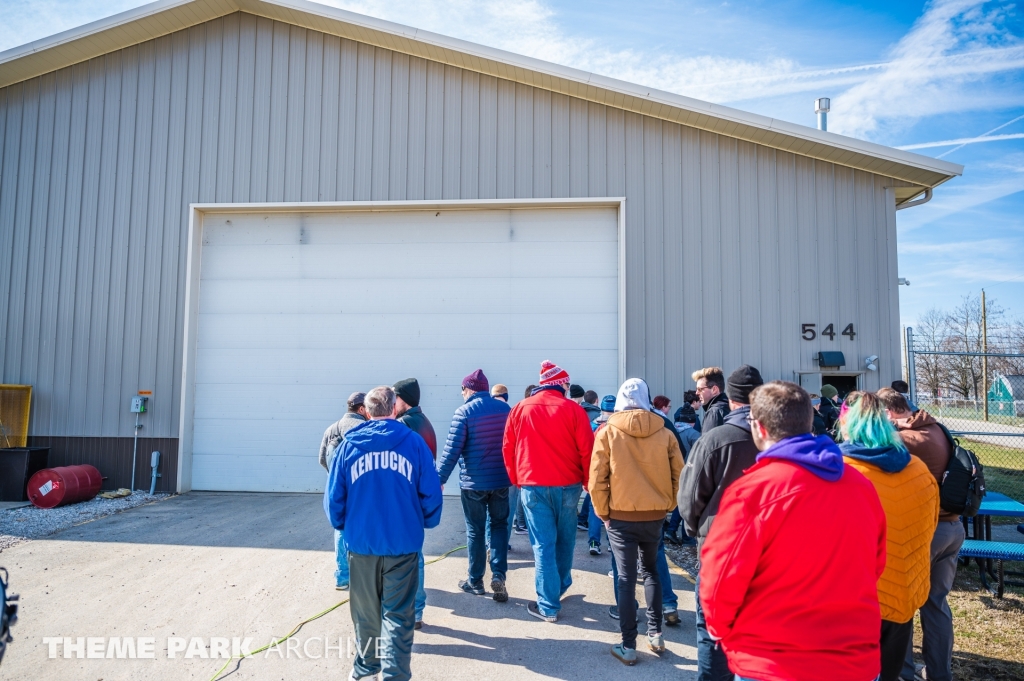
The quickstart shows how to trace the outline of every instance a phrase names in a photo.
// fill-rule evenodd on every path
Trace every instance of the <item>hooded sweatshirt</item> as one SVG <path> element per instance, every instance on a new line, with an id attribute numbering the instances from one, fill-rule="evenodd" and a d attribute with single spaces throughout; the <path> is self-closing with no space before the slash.
<path id="1" fill-rule="evenodd" d="M 936 420 L 924 410 L 915 411 L 907 418 L 896 419 L 894 423 L 909 452 L 922 460 L 940 485 L 953 451 L 952 444 Z M 940 511 L 939 522 L 959 521 L 959 514 Z"/>
<path id="2" fill-rule="evenodd" d="M 750 432 L 750 425 L 747 419 L 751 407 L 743 406 L 727 414 L 722 425 L 701 435 L 690 451 L 680 480 L 678 496 L 678 506 L 687 534 L 702 541 L 709 531 L 718 511 L 720 501 L 728 486 L 741 477 L 746 469 L 754 465 L 758 452 Z"/>
<path id="3" fill-rule="evenodd" d="M 907 623 L 928 598 L 930 586 L 931 544 L 939 512 L 938 485 L 925 464 L 905 449 L 891 446 L 872 448 L 848 442 L 839 445 L 847 463 L 870 480 L 875 488 L 887 519 L 887 558 L 885 570 L 878 581 L 878 597 L 883 620 L 899 623 Z"/>
<path id="4" fill-rule="evenodd" d="M 683 465 L 682 455 L 674 435 L 669 433 L 659 415 L 642 409 L 628 409 L 612 414 L 604 427 L 597 432 L 590 464 L 589 489 L 595 513 L 603 520 L 642 521 L 661 520 L 674 508 L 679 476 Z"/>
<path id="5" fill-rule="evenodd" d="M 885 515 L 870 481 L 844 463 L 839 450 L 829 437 L 808 434 L 782 440 L 760 455 L 757 463 L 725 490 L 714 525 L 702 546 L 700 599 L 710 635 L 721 640 L 732 673 L 765 681 L 864 681 L 875 678 L 880 671 L 878 581 L 886 563 Z"/>
<path id="6" fill-rule="evenodd" d="M 425 528 L 435 528 L 441 520 L 442 491 L 431 453 L 423 438 L 395 420 L 382 419 L 370 421 L 348 431 L 330 473 L 324 497 L 324 508 L 333 528 L 344 531 L 349 550 L 356 554 L 382 556 L 400 556 L 421 551 Z"/>
<path id="7" fill-rule="evenodd" d="M 329 471 L 339 445 L 347 432 L 366 420 L 361 414 L 354 412 L 346 412 L 339 421 L 333 424 L 325 431 L 322 441 L 319 454 L 319 461 L 322 466 Z"/>

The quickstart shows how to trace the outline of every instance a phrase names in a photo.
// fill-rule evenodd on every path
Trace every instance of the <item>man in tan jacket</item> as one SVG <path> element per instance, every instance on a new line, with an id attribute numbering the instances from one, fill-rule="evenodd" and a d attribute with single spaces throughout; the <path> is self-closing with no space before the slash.
<path id="1" fill-rule="evenodd" d="M 674 507 L 683 460 L 676 437 L 665 428 L 664 421 L 658 414 L 652 413 L 648 386 L 640 379 L 627 379 L 618 392 L 614 413 L 597 433 L 590 465 L 589 489 L 595 513 L 605 522 L 611 550 L 619 568 L 617 585 L 622 642 L 612 648 L 612 655 L 627 665 L 636 664 L 637 606 L 634 596 L 638 566 L 644 582 L 648 625 L 648 645 L 656 654 L 665 651 L 662 636 L 662 597 L 657 568 L 657 555 L 664 518 Z"/>

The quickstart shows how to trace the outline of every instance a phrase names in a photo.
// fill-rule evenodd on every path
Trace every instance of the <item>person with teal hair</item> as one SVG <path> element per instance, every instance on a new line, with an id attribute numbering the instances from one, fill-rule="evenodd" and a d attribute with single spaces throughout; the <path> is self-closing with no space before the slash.
<path id="1" fill-rule="evenodd" d="M 909 453 L 898 432 L 885 413 L 883 404 L 872 394 L 858 391 L 850 394 L 842 406 L 839 417 L 840 429 L 843 441 L 874 449 L 891 448 L 901 451 L 908 458 Z"/>
<path id="2" fill-rule="evenodd" d="M 898 432 L 889 420 L 883 402 L 874 394 L 856 391 L 847 396 L 839 416 L 839 427 L 844 441 L 839 445 L 847 465 L 864 475 L 874 486 L 886 516 L 887 555 L 885 568 L 878 582 L 878 596 L 881 615 L 881 681 L 898 681 L 913 633 L 913 615 L 927 600 L 930 587 L 930 548 L 939 513 L 938 484 L 924 462 L 909 453 Z"/>

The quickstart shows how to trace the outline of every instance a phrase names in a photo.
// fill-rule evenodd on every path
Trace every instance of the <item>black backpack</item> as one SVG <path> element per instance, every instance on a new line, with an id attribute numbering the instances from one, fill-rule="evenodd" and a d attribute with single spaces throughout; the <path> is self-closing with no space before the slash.
<path id="1" fill-rule="evenodd" d="M 961 446 L 944 425 L 938 424 L 954 449 L 940 483 L 940 507 L 946 512 L 959 514 L 965 518 L 971 518 L 977 515 L 986 492 L 983 466 L 974 452 Z"/>

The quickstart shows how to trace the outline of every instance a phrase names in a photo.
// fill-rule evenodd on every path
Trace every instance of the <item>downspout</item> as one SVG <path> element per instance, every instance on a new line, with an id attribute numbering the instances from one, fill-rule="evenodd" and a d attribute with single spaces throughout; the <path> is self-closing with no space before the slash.
<path id="1" fill-rule="evenodd" d="M 933 195 L 933 191 L 932 188 L 926 188 L 924 195 L 922 198 L 907 202 L 896 206 L 897 211 L 925 204 L 931 200 Z"/>

